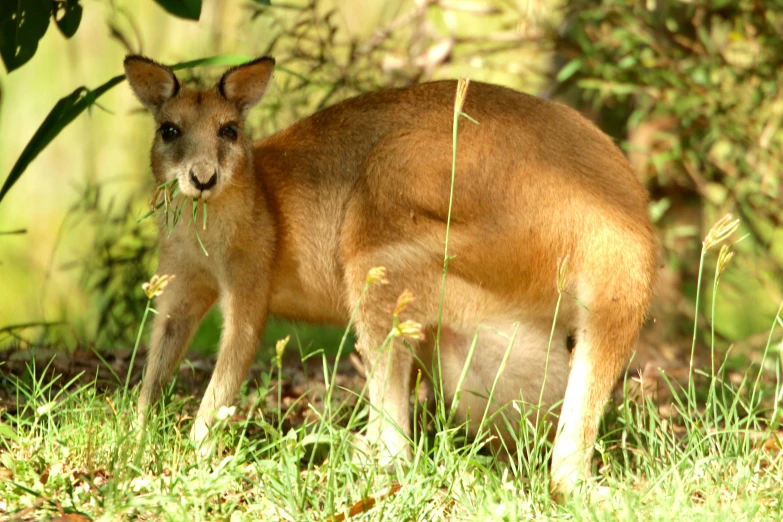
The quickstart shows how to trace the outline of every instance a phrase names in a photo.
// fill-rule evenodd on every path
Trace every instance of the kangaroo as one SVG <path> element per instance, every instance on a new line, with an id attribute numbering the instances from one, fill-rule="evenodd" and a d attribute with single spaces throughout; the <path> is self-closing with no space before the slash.
<path id="1" fill-rule="evenodd" d="M 217 362 L 191 433 L 198 442 L 206 438 L 216 410 L 232 402 L 254 356 L 268 314 L 305 321 L 347 324 L 354 309 L 357 346 L 368 374 L 369 419 L 365 438 L 379 458 L 410 457 L 411 373 L 418 362 L 426 366 L 435 357 L 437 336 L 445 395 L 453 395 L 469 353 L 474 354 L 465 382 L 458 415 L 480 421 L 507 348 L 509 360 L 495 388 L 491 412 L 520 397 L 545 409 L 562 401 L 554 437 L 550 488 L 555 499 L 564 500 L 590 475 L 591 455 L 604 406 L 631 353 L 651 301 L 658 249 L 647 211 L 648 195 L 614 142 L 572 108 L 491 84 L 471 82 L 462 110 L 477 122 L 460 124 L 450 227 L 448 271 L 441 300 L 445 237 L 450 201 L 455 81 L 441 81 L 361 95 L 326 108 L 273 135 L 253 143 L 243 127 L 248 111 L 264 97 L 276 63 L 267 56 L 228 70 L 213 89 L 200 90 L 181 84 L 171 69 L 142 56 L 129 55 L 123 63 L 133 93 L 153 114 L 157 127 L 151 150 L 151 167 L 158 184 L 177 179 L 182 195 L 208 203 L 208 225 L 200 234 L 208 257 L 185 225 L 162 234 L 159 273 L 177 275 L 159 300 L 138 407 L 141 420 L 182 358 L 201 319 L 218 299 L 225 319 Z M 421 326 L 405 341 L 390 335 L 390 311 L 406 289 L 415 296 L 398 318 Z M 385 267 L 384 282 L 366 286 L 372 268 Z M 555 330 L 551 330 L 559 296 L 560 304 Z"/>

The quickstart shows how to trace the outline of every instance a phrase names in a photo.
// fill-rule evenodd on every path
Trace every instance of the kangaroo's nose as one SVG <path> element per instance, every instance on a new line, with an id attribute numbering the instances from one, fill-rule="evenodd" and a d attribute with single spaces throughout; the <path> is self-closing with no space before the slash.
<path id="1" fill-rule="evenodd" d="M 214 172 L 206 183 L 201 182 L 193 170 L 190 170 L 190 180 L 194 187 L 201 191 L 205 191 L 210 189 L 215 186 L 217 179 L 217 172 Z"/>

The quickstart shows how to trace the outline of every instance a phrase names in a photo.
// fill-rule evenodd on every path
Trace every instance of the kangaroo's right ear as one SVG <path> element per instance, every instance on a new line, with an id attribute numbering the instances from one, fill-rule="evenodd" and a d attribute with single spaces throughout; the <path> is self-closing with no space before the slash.
<path id="1" fill-rule="evenodd" d="M 180 84 L 173 72 L 170 68 L 140 55 L 128 55 L 124 61 L 124 67 L 127 79 L 135 95 L 148 109 L 155 111 L 166 101 L 174 97 L 179 90 Z"/>

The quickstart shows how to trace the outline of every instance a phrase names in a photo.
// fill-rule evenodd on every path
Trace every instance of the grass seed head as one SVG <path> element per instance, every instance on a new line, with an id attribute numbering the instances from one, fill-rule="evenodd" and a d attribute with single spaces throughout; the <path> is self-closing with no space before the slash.
<path id="1" fill-rule="evenodd" d="M 725 270 L 728 264 L 732 258 L 734 254 L 729 245 L 723 244 L 718 256 L 717 266 L 718 276 L 720 276 Z"/>
<path id="2" fill-rule="evenodd" d="M 416 299 L 413 293 L 409 290 L 405 289 L 401 295 L 399 296 L 394 309 L 393 314 L 394 317 L 398 317 L 408 306 L 411 303 Z"/>
<path id="3" fill-rule="evenodd" d="M 394 337 L 401 337 L 420 341 L 424 339 L 424 335 L 421 323 L 410 320 L 406 320 L 396 325 L 394 332 Z"/>
<path id="4" fill-rule="evenodd" d="M 175 278 L 175 275 L 156 275 L 158 274 L 152 276 L 149 282 L 142 283 L 142 288 L 148 299 L 152 299 L 161 295 L 162 295 L 163 291 L 170 281 Z"/>
<path id="5" fill-rule="evenodd" d="M 722 242 L 735 232 L 739 226 L 740 220 L 738 219 L 734 219 L 731 213 L 724 216 L 713 225 L 703 240 L 703 246 L 704 250 L 708 250 Z"/>
<path id="6" fill-rule="evenodd" d="M 278 369 L 282 369 L 282 358 L 286 347 L 290 340 L 290 334 L 283 339 L 277 341 L 275 349 L 276 353 L 276 362 Z"/>
<path id="7" fill-rule="evenodd" d="M 470 80 L 469 78 L 460 78 L 458 81 L 457 90 L 455 100 L 454 109 L 456 118 L 462 111 L 465 102 Z"/>
<path id="8" fill-rule="evenodd" d="M 366 281 L 367 285 L 372 285 L 378 283 L 384 285 L 389 284 L 387 277 L 387 269 L 382 266 L 371 268 L 368 272 Z"/>

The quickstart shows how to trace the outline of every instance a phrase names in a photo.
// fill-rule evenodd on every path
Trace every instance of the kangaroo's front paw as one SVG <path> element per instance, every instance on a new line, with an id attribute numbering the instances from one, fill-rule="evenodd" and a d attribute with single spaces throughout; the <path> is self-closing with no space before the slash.
<path id="1" fill-rule="evenodd" d="M 407 442 L 401 445 L 399 444 L 384 442 L 383 438 L 371 437 L 358 434 L 354 436 L 352 460 L 354 464 L 359 467 L 366 468 L 372 466 L 388 471 L 394 471 L 398 465 L 408 463 L 411 458 L 411 453 L 409 445 Z"/>
<path id="2" fill-rule="evenodd" d="M 550 486 L 551 495 L 553 500 L 559 504 L 563 505 L 571 498 L 581 498 L 590 504 L 602 509 L 611 508 L 615 499 L 613 492 L 609 487 L 596 484 L 594 480 L 590 479 L 584 480 L 576 479 L 575 475 L 567 476 L 553 477 Z"/>
<path id="3" fill-rule="evenodd" d="M 191 440 L 198 445 L 205 441 L 209 434 L 209 427 L 206 421 L 199 415 L 195 420 L 193 425 L 191 429 L 190 436 Z"/>
<path id="4" fill-rule="evenodd" d="M 576 493 L 583 483 L 580 479 L 579 466 L 567 465 L 565 462 L 562 466 L 553 467 L 550 483 L 550 494 L 552 499 L 557 503 L 562 505 Z"/>
<path id="5" fill-rule="evenodd" d="M 195 420 L 190 433 L 190 438 L 193 442 L 200 457 L 204 458 L 208 457 L 212 454 L 214 445 L 209 441 L 210 428 L 206 421 L 199 415 Z"/>

